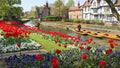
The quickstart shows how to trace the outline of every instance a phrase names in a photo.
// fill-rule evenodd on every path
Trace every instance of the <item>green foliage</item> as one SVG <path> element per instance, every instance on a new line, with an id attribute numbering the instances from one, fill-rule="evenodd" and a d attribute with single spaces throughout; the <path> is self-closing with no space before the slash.
<path id="1" fill-rule="evenodd" d="M 63 10 L 64 6 L 63 1 L 61 0 L 56 0 L 52 6 L 51 9 L 51 14 L 55 16 L 62 16 L 63 12 L 62 12 L 64 9 Z"/>
<path id="2" fill-rule="evenodd" d="M 74 22 L 76 23 L 80 23 L 80 20 L 79 19 L 75 19 Z"/>
<path id="3" fill-rule="evenodd" d="M 68 1 L 66 5 L 66 6 L 69 10 L 70 7 L 74 6 L 74 1 L 72 0 L 68 0 Z"/>
<path id="4" fill-rule="evenodd" d="M 63 21 L 68 22 L 73 22 L 73 19 L 66 19 Z"/>
<path id="5" fill-rule="evenodd" d="M 15 16 L 17 17 L 20 16 L 20 15 L 22 11 L 21 7 L 15 7 L 15 5 L 21 4 L 21 0 L 1 0 L 0 3 L 1 7 L 0 5 L 0 12 L 1 16 L 6 16 L 10 17 Z M 12 16 L 12 14 L 13 14 L 13 15 Z"/>
<path id="6" fill-rule="evenodd" d="M 47 16 L 46 15 L 45 20 L 54 21 L 59 21 L 63 18 L 56 16 Z"/>
<path id="7" fill-rule="evenodd" d="M 18 17 L 17 18 L 21 16 L 23 8 L 21 7 L 13 7 L 11 8 L 12 12 L 11 10 L 12 14 L 12 16 Z"/>

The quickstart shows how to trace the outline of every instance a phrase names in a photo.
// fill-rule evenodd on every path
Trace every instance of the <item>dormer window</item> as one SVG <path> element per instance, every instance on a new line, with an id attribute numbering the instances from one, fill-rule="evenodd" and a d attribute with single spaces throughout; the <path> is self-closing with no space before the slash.
<path id="1" fill-rule="evenodd" d="M 95 3 L 94 1 L 93 6 L 96 6 L 96 2 Z"/>

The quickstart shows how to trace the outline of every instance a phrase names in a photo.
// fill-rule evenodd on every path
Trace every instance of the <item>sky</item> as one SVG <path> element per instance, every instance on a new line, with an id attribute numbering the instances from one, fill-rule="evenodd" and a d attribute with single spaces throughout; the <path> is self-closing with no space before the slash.
<path id="1" fill-rule="evenodd" d="M 24 10 L 23 9 L 24 13 L 26 11 L 30 11 L 32 6 L 43 6 L 47 3 L 45 2 L 48 1 L 49 4 L 51 4 L 55 2 L 55 0 L 25 0 L 21 0 L 22 2 L 21 6 L 22 6 Z M 79 1 L 82 6 L 83 4 L 85 1 L 86 0 L 74 0 L 76 6 L 78 2 Z M 67 2 L 69 0 L 64 0 L 62 1 Z"/>

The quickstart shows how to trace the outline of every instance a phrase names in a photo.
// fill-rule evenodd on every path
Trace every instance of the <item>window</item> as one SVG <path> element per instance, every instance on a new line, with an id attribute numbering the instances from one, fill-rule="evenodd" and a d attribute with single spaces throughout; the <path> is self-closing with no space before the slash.
<path id="1" fill-rule="evenodd" d="M 96 2 L 94 2 L 93 4 L 94 8 L 96 6 Z"/>
<path id="2" fill-rule="evenodd" d="M 94 15 L 94 19 L 98 19 L 98 15 Z"/>
<path id="3" fill-rule="evenodd" d="M 93 13 L 97 13 L 97 11 L 99 10 L 95 9 L 94 8 Z"/>
<path id="4" fill-rule="evenodd" d="M 118 8 L 118 11 L 120 11 L 120 5 Z"/>

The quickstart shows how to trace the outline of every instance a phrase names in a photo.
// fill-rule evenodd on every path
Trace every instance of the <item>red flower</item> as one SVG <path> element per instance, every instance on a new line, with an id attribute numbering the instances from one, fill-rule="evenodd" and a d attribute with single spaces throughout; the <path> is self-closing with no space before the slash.
<path id="1" fill-rule="evenodd" d="M 73 43 L 74 42 L 70 42 L 68 43 L 72 45 Z"/>
<path id="2" fill-rule="evenodd" d="M 93 42 L 93 44 L 96 44 L 96 42 Z"/>
<path id="3" fill-rule="evenodd" d="M 99 63 L 99 65 L 103 67 L 104 66 L 106 65 L 106 61 L 102 60 L 100 60 Z"/>
<path id="4" fill-rule="evenodd" d="M 58 54 L 62 51 L 58 49 L 56 51 L 57 55 Z"/>
<path id="5" fill-rule="evenodd" d="M 61 47 L 61 44 L 58 44 L 59 47 Z"/>
<path id="6" fill-rule="evenodd" d="M 78 43 L 76 43 L 75 46 L 78 46 Z"/>
<path id="7" fill-rule="evenodd" d="M 115 41 L 111 39 L 111 40 L 108 41 L 108 43 L 113 43 Z"/>
<path id="8" fill-rule="evenodd" d="M 113 48 L 114 48 L 114 47 L 113 43 L 110 43 L 110 47 Z"/>
<path id="9" fill-rule="evenodd" d="M 42 60 L 42 55 L 38 54 L 37 56 L 36 54 L 36 59 L 38 60 Z"/>
<path id="10" fill-rule="evenodd" d="M 59 41 L 55 40 L 54 42 L 57 43 Z"/>
<path id="11" fill-rule="evenodd" d="M 57 58 L 52 58 L 52 64 L 53 68 L 58 68 L 58 62 Z"/>
<path id="12" fill-rule="evenodd" d="M 82 50 L 85 48 L 84 45 L 80 45 L 82 46 L 78 47 Z"/>
<path id="13" fill-rule="evenodd" d="M 105 50 L 106 54 L 108 54 L 112 52 L 112 49 L 109 49 Z"/>
<path id="14" fill-rule="evenodd" d="M 68 45 L 64 44 L 64 47 L 67 48 L 67 46 Z"/>
<path id="15" fill-rule="evenodd" d="M 92 47 L 91 46 L 87 46 L 87 48 L 89 51 Z"/>
<path id="16" fill-rule="evenodd" d="M 82 58 L 84 61 L 87 57 L 87 54 L 82 54 Z"/>
<path id="17" fill-rule="evenodd" d="M 20 48 L 21 47 L 21 43 L 19 43 L 16 45 Z"/>
<path id="18" fill-rule="evenodd" d="M 118 44 L 116 43 L 113 44 L 116 46 L 118 46 Z"/>

